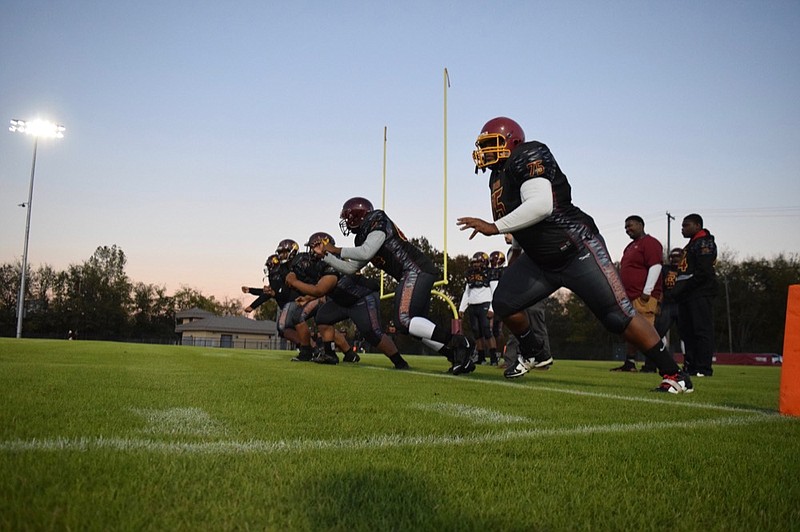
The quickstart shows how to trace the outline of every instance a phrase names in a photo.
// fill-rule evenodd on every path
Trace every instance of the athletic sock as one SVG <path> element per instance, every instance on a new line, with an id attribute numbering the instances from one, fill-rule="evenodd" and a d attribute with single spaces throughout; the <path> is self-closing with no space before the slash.
<path id="1" fill-rule="evenodd" d="M 529 328 L 524 332 L 518 336 L 520 352 L 527 358 L 536 354 L 543 349 L 543 343 L 533 334 L 531 329 Z"/>
<path id="2" fill-rule="evenodd" d="M 335 355 L 335 342 L 331 341 L 329 342 L 324 342 L 323 347 L 324 351 L 326 355 Z"/>
<path id="3" fill-rule="evenodd" d="M 657 344 L 645 352 L 645 356 L 655 364 L 662 375 L 673 375 L 679 373 L 680 369 L 671 356 L 662 339 Z"/>

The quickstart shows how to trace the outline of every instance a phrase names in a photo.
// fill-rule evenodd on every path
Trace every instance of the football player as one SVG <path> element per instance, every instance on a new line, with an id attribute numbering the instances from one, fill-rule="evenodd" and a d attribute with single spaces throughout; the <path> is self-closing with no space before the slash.
<path id="1" fill-rule="evenodd" d="M 654 327 L 635 311 L 625 292 L 605 244 L 592 218 L 572 203 L 570 184 L 547 146 L 539 141 L 527 141 L 519 123 L 505 117 L 499 117 L 488 121 L 480 131 L 473 154 L 476 170 L 490 170 L 489 185 L 494 223 L 472 217 L 462 217 L 456 221 L 462 230 L 472 230 L 470 240 L 478 233 L 486 235 L 510 233 L 525 252 L 506 269 L 493 296 L 493 308 L 509 329 L 519 339 L 521 352 L 516 362 L 504 371 L 506 378 L 519 378 L 530 370 L 548 368 L 553 361 L 531 331 L 524 309 L 542 300 L 562 286 L 577 294 L 609 331 L 619 334 L 639 349 L 656 364 L 664 380 L 654 391 L 685 394 L 694 390 L 691 380 L 674 362 Z"/>
<path id="2" fill-rule="evenodd" d="M 390 275 L 398 282 L 394 297 L 394 322 L 398 332 L 412 335 L 450 360 L 452 365 L 450 369 L 454 375 L 475 371 L 475 365 L 469 356 L 470 344 L 464 335 L 450 333 L 449 329 L 435 324 L 427 318 L 430 304 L 431 292 L 437 276 L 437 269 L 429 258 L 409 241 L 383 210 L 374 209 L 370 201 L 362 197 L 354 197 L 344 203 L 340 217 L 340 228 L 345 236 L 355 234 L 355 246 L 340 248 L 331 243 L 326 244 L 324 260 L 345 274 L 354 274 L 369 262 Z"/>
<path id="3" fill-rule="evenodd" d="M 297 346 L 301 345 L 302 337 L 305 332 L 301 325 L 300 330 L 284 327 L 285 319 L 282 319 L 287 303 L 291 302 L 299 294 L 293 294 L 290 288 L 285 285 L 284 280 L 287 271 L 281 268 L 282 264 L 277 254 L 272 254 L 266 259 L 264 271 L 269 284 L 261 288 L 242 286 L 242 292 L 258 296 L 255 300 L 245 308 L 245 312 L 251 312 L 270 299 L 274 298 L 278 306 L 276 321 L 279 336 L 288 340 Z"/>
<path id="4" fill-rule="evenodd" d="M 409 369 L 409 365 L 400 354 L 392 339 L 383 332 L 380 320 L 380 301 L 378 293 L 379 286 L 376 281 L 364 278 L 360 273 L 342 275 L 321 260 L 325 253 L 324 246 L 329 243 L 336 245 L 333 236 L 323 232 L 318 232 L 310 236 L 306 245 L 310 254 L 336 273 L 336 281 L 325 275 L 315 284 L 293 282 L 293 286 L 306 295 L 297 300 L 302 304 L 327 295 L 327 299 L 318 310 L 315 319 L 323 340 L 324 353 L 318 358 L 321 363 L 332 363 L 336 356 L 333 349 L 334 324 L 350 318 L 364 338 L 388 357 L 396 369 Z"/>
<path id="5" fill-rule="evenodd" d="M 321 261 L 315 259 L 313 254 L 306 252 L 294 252 L 289 262 L 289 270 L 284 281 L 297 295 L 295 299 L 287 304 L 286 327 L 294 327 L 300 324 L 306 324 L 308 320 L 314 318 L 319 308 L 326 300 L 324 296 L 303 304 L 297 303 L 304 293 L 299 289 L 299 285 L 314 285 L 319 283 L 335 285 L 338 279 L 338 272 Z M 338 331 L 333 331 L 332 339 L 335 344 L 343 353 L 345 362 L 357 362 L 360 358 L 353 350 L 342 333 Z M 326 357 L 321 353 L 321 358 L 315 361 L 328 364 L 335 364 L 339 362 L 338 356 Z M 301 355 L 305 349 L 306 356 L 313 353 L 310 335 L 307 342 L 301 346 Z"/>
<path id="6" fill-rule="evenodd" d="M 466 283 L 459 307 L 459 317 L 463 319 L 464 315 L 468 316 L 469 322 L 476 339 L 476 351 L 473 360 L 476 364 L 484 364 L 488 354 L 491 365 L 497 365 L 497 350 L 490 324 L 492 313 L 491 303 L 492 299 L 492 290 L 490 286 L 489 255 L 484 252 L 478 252 L 473 255 L 466 273 Z"/>

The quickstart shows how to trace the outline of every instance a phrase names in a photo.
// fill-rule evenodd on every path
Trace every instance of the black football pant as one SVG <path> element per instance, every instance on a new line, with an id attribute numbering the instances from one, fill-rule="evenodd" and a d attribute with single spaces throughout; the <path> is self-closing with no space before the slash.
<path id="1" fill-rule="evenodd" d="M 713 303 L 713 297 L 698 297 L 679 303 L 678 316 L 678 325 L 679 333 L 684 344 L 685 351 L 684 369 L 690 373 L 698 372 L 709 376 L 713 373 L 712 362 L 715 348 L 714 343 Z"/>

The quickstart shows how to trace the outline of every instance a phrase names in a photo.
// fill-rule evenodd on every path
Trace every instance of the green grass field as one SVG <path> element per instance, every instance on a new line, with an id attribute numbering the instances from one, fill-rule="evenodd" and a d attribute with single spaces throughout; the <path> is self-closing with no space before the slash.
<path id="1" fill-rule="evenodd" d="M 90 342 L 1 339 L 0 349 L 0 530 L 601 530 L 800 530 L 800 419 L 777 415 L 780 369 L 762 367 L 716 366 L 714 378 L 696 379 L 694 394 L 668 397 L 648 391 L 659 382 L 654 375 L 609 373 L 612 362 L 557 361 L 553 369 L 508 382 L 497 368 L 483 366 L 470 376 L 446 376 L 446 360 L 435 357 L 408 357 L 414 371 L 396 372 L 384 356 L 364 355 L 360 364 L 332 366 L 289 362 L 292 353 Z"/>

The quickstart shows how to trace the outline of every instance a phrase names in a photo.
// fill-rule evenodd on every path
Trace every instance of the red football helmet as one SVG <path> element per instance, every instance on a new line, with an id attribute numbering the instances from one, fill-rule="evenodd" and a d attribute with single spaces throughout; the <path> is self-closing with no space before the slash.
<path id="1" fill-rule="evenodd" d="M 357 230 L 362 224 L 366 216 L 374 210 L 372 203 L 364 197 L 355 197 L 346 201 L 343 206 L 340 216 L 340 228 L 344 236 L 346 236 Z"/>
<path id="2" fill-rule="evenodd" d="M 501 162 L 508 158 L 515 147 L 520 144 L 525 142 L 525 135 L 520 125 L 512 119 L 505 117 L 497 117 L 487 122 L 483 127 L 475 144 L 477 149 L 473 153 L 473 159 L 476 165 L 476 174 L 478 169 L 485 171 L 486 168 Z"/>
<path id="3" fill-rule="evenodd" d="M 324 245 L 329 243 L 335 246 L 335 241 L 333 237 L 329 234 L 325 232 L 316 232 L 310 236 L 305 244 L 307 252 L 313 257 L 316 256 L 312 249 L 321 244 Z"/>
<path id="4" fill-rule="evenodd" d="M 297 253 L 299 249 L 299 246 L 297 242 L 291 239 L 283 239 L 278 245 L 276 249 L 276 255 L 278 256 L 280 263 L 285 263 L 293 258 Z"/>
<path id="5" fill-rule="evenodd" d="M 500 251 L 495 251 L 490 254 L 489 261 L 491 268 L 498 268 L 502 266 L 505 262 L 506 258 L 504 253 Z"/>
<path id="6" fill-rule="evenodd" d="M 489 255 L 484 252 L 475 252 L 471 260 L 471 265 L 474 267 L 486 268 L 489 264 Z"/>

